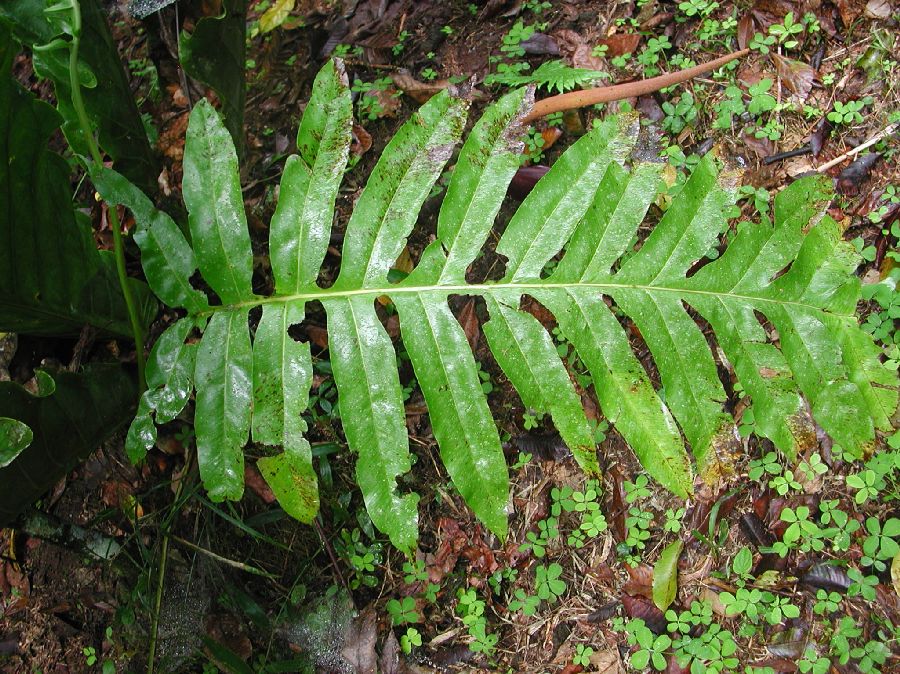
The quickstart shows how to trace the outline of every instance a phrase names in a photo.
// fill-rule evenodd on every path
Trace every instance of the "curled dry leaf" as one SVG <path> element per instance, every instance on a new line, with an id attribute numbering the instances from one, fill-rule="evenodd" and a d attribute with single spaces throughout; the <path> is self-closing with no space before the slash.
<path id="1" fill-rule="evenodd" d="M 271 504 L 275 502 L 276 498 L 272 490 L 263 478 L 256 466 L 249 463 L 245 465 L 245 485 L 252 491 L 266 504 Z"/>
<path id="2" fill-rule="evenodd" d="M 369 606 L 360 613 L 350 624 L 344 634 L 344 645 L 341 651 L 341 656 L 352 668 L 353 674 L 377 674 L 377 658 L 375 649 L 376 635 L 376 612 L 373 606 Z"/>
<path id="3" fill-rule="evenodd" d="M 475 299 L 470 297 L 465 300 L 459 313 L 458 319 L 462 327 L 467 341 L 472 351 L 476 352 L 480 338 L 480 331 L 479 322 L 475 312 Z"/>
<path id="4" fill-rule="evenodd" d="M 737 30 L 738 47 L 741 49 L 746 49 L 754 35 L 755 29 L 753 17 L 751 13 L 744 13 L 741 17 L 738 23 Z"/>
<path id="5" fill-rule="evenodd" d="M 360 157 L 364 154 L 371 148 L 373 141 L 372 136 L 361 125 L 354 123 L 352 129 L 352 141 L 350 151 L 353 155 Z"/>
<path id="6" fill-rule="evenodd" d="M 414 77 L 404 68 L 399 71 L 391 74 L 391 79 L 397 88 L 420 104 L 427 102 L 431 97 L 450 86 L 449 80 L 443 79 L 426 82 L 419 81 Z"/>
<path id="7" fill-rule="evenodd" d="M 544 142 L 543 149 L 546 150 L 553 146 L 558 139 L 562 136 L 562 130 L 554 126 L 546 129 L 541 132 L 541 136 Z"/>
<path id="8" fill-rule="evenodd" d="M 650 600 L 641 596 L 633 596 L 625 594 L 621 597 L 621 601 L 627 616 L 633 619 L 643 619 L 650 630 L 657 634 L 661 634 L 667 631 L 667 622 L 662 611 Z"/>
<path id="9" fill-rule="evenodd" d="M 625 670 L 617 647 L 612 646 L 608 648 L 594 652 L 589 659 L 591 667 L 589 671 L 599 674 L 624 674 Z"/>
<path id="10" fill-rule="evenodd" d="M 836 191 L 840 194 L 853 196 L 860 192 L 862 183 L 869 178 L 872 169 L 880 158 L 882 156 L 877 153 L 868 153 L 853 161 L 852 163 L 842 170 L 837 179 Z"/>
<path id="11" fill-rule="evenodd" d="M 653 570 L 648 564 L 641 564 L 635 567 L 626 566 L 629 578 L 622 590 L 627 594 L 632 595 L 640 595 L 652 600 L 653 596 L 653 585 L 654 575 Z"/>
<path id="12" fill-rule="evenodd" d="M 826 563 L 819 563 L 812 567 L 801 579 L 801 583 L 817 589 L 823 589 L 830 591 L 846 592 L 851 584 L 851 580 L 842 568 Z"/>

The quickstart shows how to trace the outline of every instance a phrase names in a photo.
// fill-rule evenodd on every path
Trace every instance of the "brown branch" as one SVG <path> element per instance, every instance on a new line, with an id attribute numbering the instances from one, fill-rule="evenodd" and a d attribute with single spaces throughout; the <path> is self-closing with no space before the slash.
<path id="1" fill-rule="evenodd" d="M 531 112 L 523 119 L 523 123 L 530 123 L 549 114 L 596 104 L 610 102 L 643 95 L 692 79 L 718 68 L 749 53 L 750 49 L 743 49 L 706 63 L 683 70 L 639 81 L 566 93 L 550 97 L 536 102 Z"/>

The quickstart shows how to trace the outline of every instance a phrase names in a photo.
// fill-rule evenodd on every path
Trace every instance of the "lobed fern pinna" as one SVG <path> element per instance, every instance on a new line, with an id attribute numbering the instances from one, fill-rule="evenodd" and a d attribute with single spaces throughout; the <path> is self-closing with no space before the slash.
<path id="1" fill-rule="evenodd" d="M 819 179 L 803 178 L 776 195 L 773 220 L 741 225 L 718 260 L 696 265 L 728 229 L 726 214 L 734 199 L 737 175 L 718 172 L 711 158 L 702 160 L 636 252 L 635 233 L 661 189 L 661 165 L 636 159 L 624 166 L 635 144 L 637 123 L 628 117 L 606 119 L 564 152 L 521 205 L 500 236 L 496 251 L 506 258 L 506 274 L 499 282 L 467 283 L 465 274 L 491 230 L 522 151 L 522 119 L 533 105 L 531 90 L 514 90 L 486 110 L 461 149 L 438 217 L 437 234 L 408 278 L 392 284 L 386 278 L 414 226 L 420 209 L 463 132 L 468 102 L 450 91 L 441 92 L 420 108 L 387 145 L 347 223 L 339 277 L 328 289 L 317 284 L 351 140 L 352 106 L 343 66 L 334 60 L 320 70 L 298 132 L 298 154 L 288 158 L 268 238 L 276 293 L 258 297 L 251 288 L 253 259 L 232 141 L 213 108 L 202 100 L 191 113 L 185 146 L 183 195 L 189 214 L 191 245 L 173 221 L 121 176 L 104 168 L 93 177 L 104 198 L 133 210 L 146 278 L 161 301 L 186 313 L 157 340 L 147 368 L 148 388 L 127 438 L 128 454 L 137 461 L 155 441 L 155 424 L 173 420 L 196 390 L 195 425 L 200 477 L 213 500 L 241 498 L 246 441 L 284 449 L 257 463 L 287 513 L 309 522 L 318 510 L 317 484 L 303 418 L 313 377 L 309 345 L 292 339 L 287 329 L 304 321 L 306 303 L 319 300 L 327 313 L 329 349 L 347 443 L 357 454 L 357 479 L 372 520 L 401 551 L 417 545 L 417 494 L 399 491 L 397 479 L 412 467 L 395 350 L 375 310 L 375 298 L 389 296 L 399 316 L 402 338 L 425 398 L 443 463 L 462 496 L 480 519 L 501 538 L 507 531 L 508 472 L 501 445 L 464 332 L 447 304 L 450 294 L 481 295 L 491 318 L 483 327 L 490 350 L 528 408 L 549 414 L 580 465 L 589 473 L 599 472 L 594 440 L 577 391 L 544 326 L 519 306 L 526 294 L 550 310 L 590 373 L 599 406 L 654 479 L 681 497 L 692 494 L 695 474 L 708 479 L 728 469 L 739 446 L 714 354 L 730 363 L 753 404 L 757 432 L 791 457 L 815 442 L 814 420 L 845 449 L 862 451 L 890 426 L 897 403 L 897 377 L 879 362 L 879 350 L 853 317 L 859 293 L 858 258 L 836 221 L 824 214 L 827 193 Z M 633 322 L 651 352 L 665 395 L 656 390 L 630 342 L 625 316 Z M 220 301 L 214 304 L 189 281 L 197 269 Z M 247 312 L 261 306 L 261 317 L 252 336 Z M 712 347 L 697 318 L 710 327 L 716 343 Z M 551 274 L 547 264 L 565 249 Z"/>

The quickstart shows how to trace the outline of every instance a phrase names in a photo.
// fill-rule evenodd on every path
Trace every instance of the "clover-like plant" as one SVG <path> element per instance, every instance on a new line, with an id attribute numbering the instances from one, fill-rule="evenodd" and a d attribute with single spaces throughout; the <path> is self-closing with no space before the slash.
<path id="1" fill-rule="evenodd" d="M 661 188 L 662 164 L 636 156 L 626 171 L 639 126 L 633 116 L 603 120 L 559 157 L 499 234 L 496 252 L 505 259 L 505 274 L 500 281 L 469 282 L 465 273 L 493 229 L 508 186 L 521 161 L 523 120 L 532 106 L 532 90 L 514 90 L 486 109 L 459 153 L 437 220 L 436 236 L 406 279 L 392 284 L 387 277 L 464 128 L 468 101 L 457 92 L 443 91 L 424 104 L 387 145 L 346 223 L 339 276 L 329 288 L 318 283 L 351 140 L 352 104 L 343 66 L 334 60 L 318 74 L 298 132 L 297 151 L 286 163 L 267 244 L 275 292 L 261 297 L 253 283 L 254 260 L 231 138 L 211 105 L 201 100 L 192 111 L 185 144 L 183 194 L 189 216 L 190 244 L 176 224 L 119 175 L 99 168 L 93 177 L 102 196 L 133 211 L 145 276 L 161 300 L 185 314 L 159 338 L 148 363 L 148 388 L 126 442 L 134 460 L 153 444 L 156 424 L 174 418 L 196 390 L 195 425 L 200 476 L 212 500 L 237 499 L 243 494 L 244 448 L 250 437 L 265 456 L 257 464 L 287 513 L 308 522 L 318 509 L 317 484 L 303 418 L 313 377 L 309 345 L 290 336 L 312 302 L 320 302 L 327 316 L 329 348 L 344 434 L 357 459 L 357 479 L 372 520 L 400 550 L 410 551 L 417 541 L 417 494 L 400 492 L 396 479 L 412 468 L 394 347 L 376 311 L 376 298 L 389 298 L 399 316 L 401 335 L 426 402 L 441 458 L 454 484 L 478 517 L 502 538 L 507 531 L 508 468 L 466 336 L 448 304 L 450 295 L 479 295 L 491 318 L 482 328 L 495 359 L 531 411 L 549 415 L 580 465 L 591 475 L 598 472 L 594 433 L 549 331 L 519 304 L 528 295 L 554 314 L 561 333 L 589 372 L 603 415 L 635 452 L 649 475 L 681 497 L 692 493 L 695 473 L 709 479 L 729 470 L 739 444 L 714 353 L 727 357 L 754 407 L 756 430 L 790 458 L 816 440 L 804 396 L 820 426 L 845 448 L 870 446 L 897 406 L 896 375 L 878 363 L 878 349 L 853 316 L 859 292 L 856 255 L 837 223 L 823 212 L 828 198 L 817 178 L 799 180 L 776 196 L 771 220 L 742 226 L 716 261 L 705 257 L 728 229 L 727 212 L 734 201 L 738 174 L 718 171 L 712 156 L 701 160 L 637 251 L 631 240 Z M 629 317 L 652 354 L 665 395 L 665 403 L 634 349 Z M 778 347 L 768 339 L 777 330 Z"/>

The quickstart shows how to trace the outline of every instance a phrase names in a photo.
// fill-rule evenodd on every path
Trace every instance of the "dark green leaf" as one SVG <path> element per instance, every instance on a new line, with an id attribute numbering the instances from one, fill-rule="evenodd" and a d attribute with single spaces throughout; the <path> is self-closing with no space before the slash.
<path id="1" fill-rule="evenodd" d="M 68 166 L 62 158 L 47 150 L 47 141 L 57 128 L 60 118 L 51 106 L 37 100 L 14 81 L 9 73 L 15 51 L 4 27 L 0 26 L 0 135 L 6 141 L 0 145 L 0 330 L 43 335 L 77 335 L 85 325 L 91 325 L 106 333 L 130 337 L 132 332 L 116 275 L 114 259 L 110 253 L 97 253 L 89 222 L 73 208 Z M 156 311 L 156 304 L 145 284 L 131 281 L 144 325 L 149 323 Z"/>
<path id="2" fill-rule="evenodd" d="M 0 469 L 0 526 L 5 525 L 40 496 L 106 439 L 123 427 L 134 414 L 137 391 L 135 378 L 119 366 L 94 366 L 79 374 L 64 372 L 52 375 L 41 373 L 53 383 L 53 391 L 44 396 L 35 396 L 13 382 L 0 382 L 0 417 L 18 421 L 34 431 L 32 442 L 10 464 Z"/>
<path id="3" fill-rule="evenodd" d="M 225 124 L 237 148 L 243 148 L 243 128 L 245 97 L 246 0 L 223 0 L 222 5 L 223 14 L 216 17 L 203 17 L 196 25 L 190 35 L 182 34 L 179 42 L 181 63 L 188 75 L 210 86 L 222 102 Z"/>

